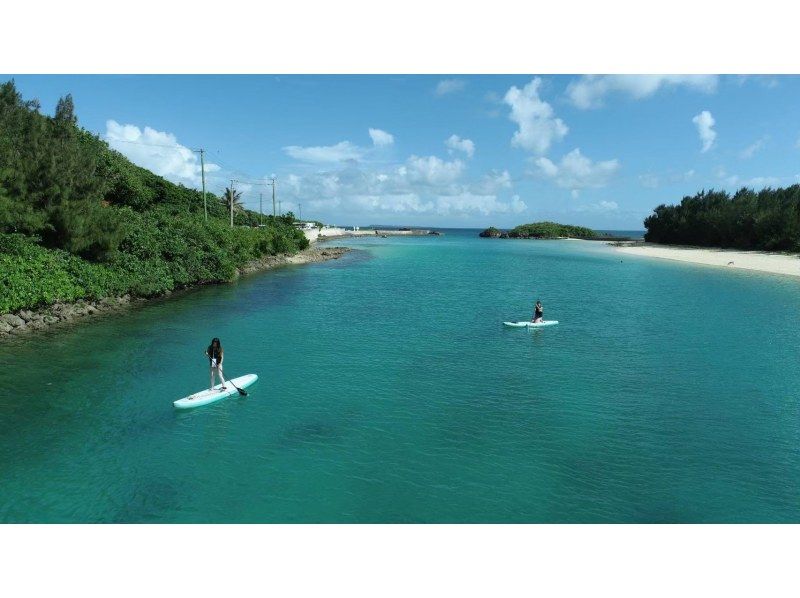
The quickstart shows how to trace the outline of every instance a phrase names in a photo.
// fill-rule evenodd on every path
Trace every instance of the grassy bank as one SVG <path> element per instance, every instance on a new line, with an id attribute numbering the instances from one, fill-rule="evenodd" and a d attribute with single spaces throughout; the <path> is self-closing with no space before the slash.
<path id="1" fill-rule="evenodd" d="M 98 138 L 78 127 L 69 95 L 60 101 L 53 118 L 40 113 L 38 103 L 22 100 L 11 82 L 0 86 L 0 314 L 56 303 L 125 295 L 148 297 L 192 285 L 229 281 L 245 263 L 270 255 L 291 254 L 309 246 L 304 234 L 293 227 L 294 216 L 266 217 L 264 226 L 258 227 L 259 215 L 237 206 L 236 197 L 207 195 L 208 218 L 206 222 L 202 193 L 176 184 L 135 165 Z M 234 228 L 229 222 L 230 201 L 234 204 Z"/>

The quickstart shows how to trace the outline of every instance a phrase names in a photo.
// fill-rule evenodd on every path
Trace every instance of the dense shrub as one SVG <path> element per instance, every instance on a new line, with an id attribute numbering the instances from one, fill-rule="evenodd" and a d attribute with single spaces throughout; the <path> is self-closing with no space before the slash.
<path id="1" fill-rule="evenodd" d="M 767 189 L 757 192 L 743 187 L 732 196 L 723 191 L 703 191 L 691 197 L 687 196 L 677 205 L 661 205 L 643 222 L 647 230 L 645 240 L 658 243 L 771 250 L 800 251 L 800 185 L 795 185 L 785 188 Z"/>
<path id="2" fill-rule="evenodd" d="M 567 237 L 587 239 L 591 239 L 598 236 L 594 230 L 580 226 L 566 225 L 546 221 L 520 225 L 509 231 L 508 235 L 512 238 L 536 238 L 549 239 L 563 237 Z"/>
<path id="3" fill-rule="evenodd" d="M 95 136 L 78 128 L 70 96 L 60 100 L 53 118 L 40 114 L 37 102 L 24 102 L 11 82 L 0 85 L 0 313 L 82 298 L 91 299 L 128 293 L 146 297 L 184 286 L 230 280 L 244 263 L 265 255 L 296 252 L 309 246 L 304 234 L 295 228 L 292 213 L 280 217 L 264 216 L 243 209 L 235 214 L 233 228 L 220 197 L 207 193 L 208 218 L 206 222 L 203 193 L 172 183 L 132 163 Z"/>
<path id="4" fill-rule="evenodd" d="M 115 285 L 114 276 L 105 266 L 91 263 L 61 250 L 45 249 L 32 240 L 21 235 L 0 234 L 0 313 L 64 301 L 73 301 L 80 298 L 93 299 L 112 294 L 120 294 L 124 284 Z"/>

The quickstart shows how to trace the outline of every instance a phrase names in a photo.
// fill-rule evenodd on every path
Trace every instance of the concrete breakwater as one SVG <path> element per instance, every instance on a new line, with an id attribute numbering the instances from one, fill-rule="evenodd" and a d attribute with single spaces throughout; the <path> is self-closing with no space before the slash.
<path id="1" fill-rule="evenodd" d="M 325 227 L 321 229 L 317 228 L 302 230 L 310 242 L 319 241 L 334 238 L 359 237 L 402 236 L 425 236 L 433 233 L 428 229 L 377 229 L 371 228 L 354 230 L 341 227 Z"/>

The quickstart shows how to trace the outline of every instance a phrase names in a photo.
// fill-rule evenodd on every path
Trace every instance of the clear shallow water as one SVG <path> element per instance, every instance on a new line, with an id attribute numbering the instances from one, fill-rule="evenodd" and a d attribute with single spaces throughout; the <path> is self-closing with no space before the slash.
<path id="1" fill-rule="evenodd" d="M 485 240 L 452 231 L 440 238 L 354 239 L 345 243 L 363 250 L 335 262 L 289 268 L 247 278 L 234 285 L 205 288 L 79 327 L 0 348 L 0 522 L 800 522 L 800 284 L 795 280 L 623 256 L 594 243 Z M 208 370 L 202 353 L 212 335 L 223 338 L 228 375 L 256 372 L 261 378 L 246 399 L 232 399 L 188 412 L 175 412 L 170 402 L 205 386 Z M 560 326 L 537 330 L 503 329 L 501 320 L 527 318 L 537 297 Z"/>

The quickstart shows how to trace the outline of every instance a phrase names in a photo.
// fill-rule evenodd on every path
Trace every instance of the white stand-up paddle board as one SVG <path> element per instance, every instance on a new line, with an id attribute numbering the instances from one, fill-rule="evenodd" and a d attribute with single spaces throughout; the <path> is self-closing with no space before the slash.
<path id="1" fill-rule="evenodd" d="M 535 323 L 529 321 L 507 322 L 503 322 L 504 326 L 515 327 L 525 327 L 536 328 L 557 325 L 559 321 L 551 320 Z"/>
<path id="2" fill-rule="evenodd" d="M 173 402 L 175 408 L 182 409 L 188 409 L 197 407 L 218 401 L 233 395 L 237 395 L 238 391 L 234 386 L 244 389 L 250 386 L 258 380 L 257 374 L 248 374 L 225 382 L 226 389 L 222 391 L 221 384 L 218 384 L 211 389 L 207 389 L 193 394 Z"/>

